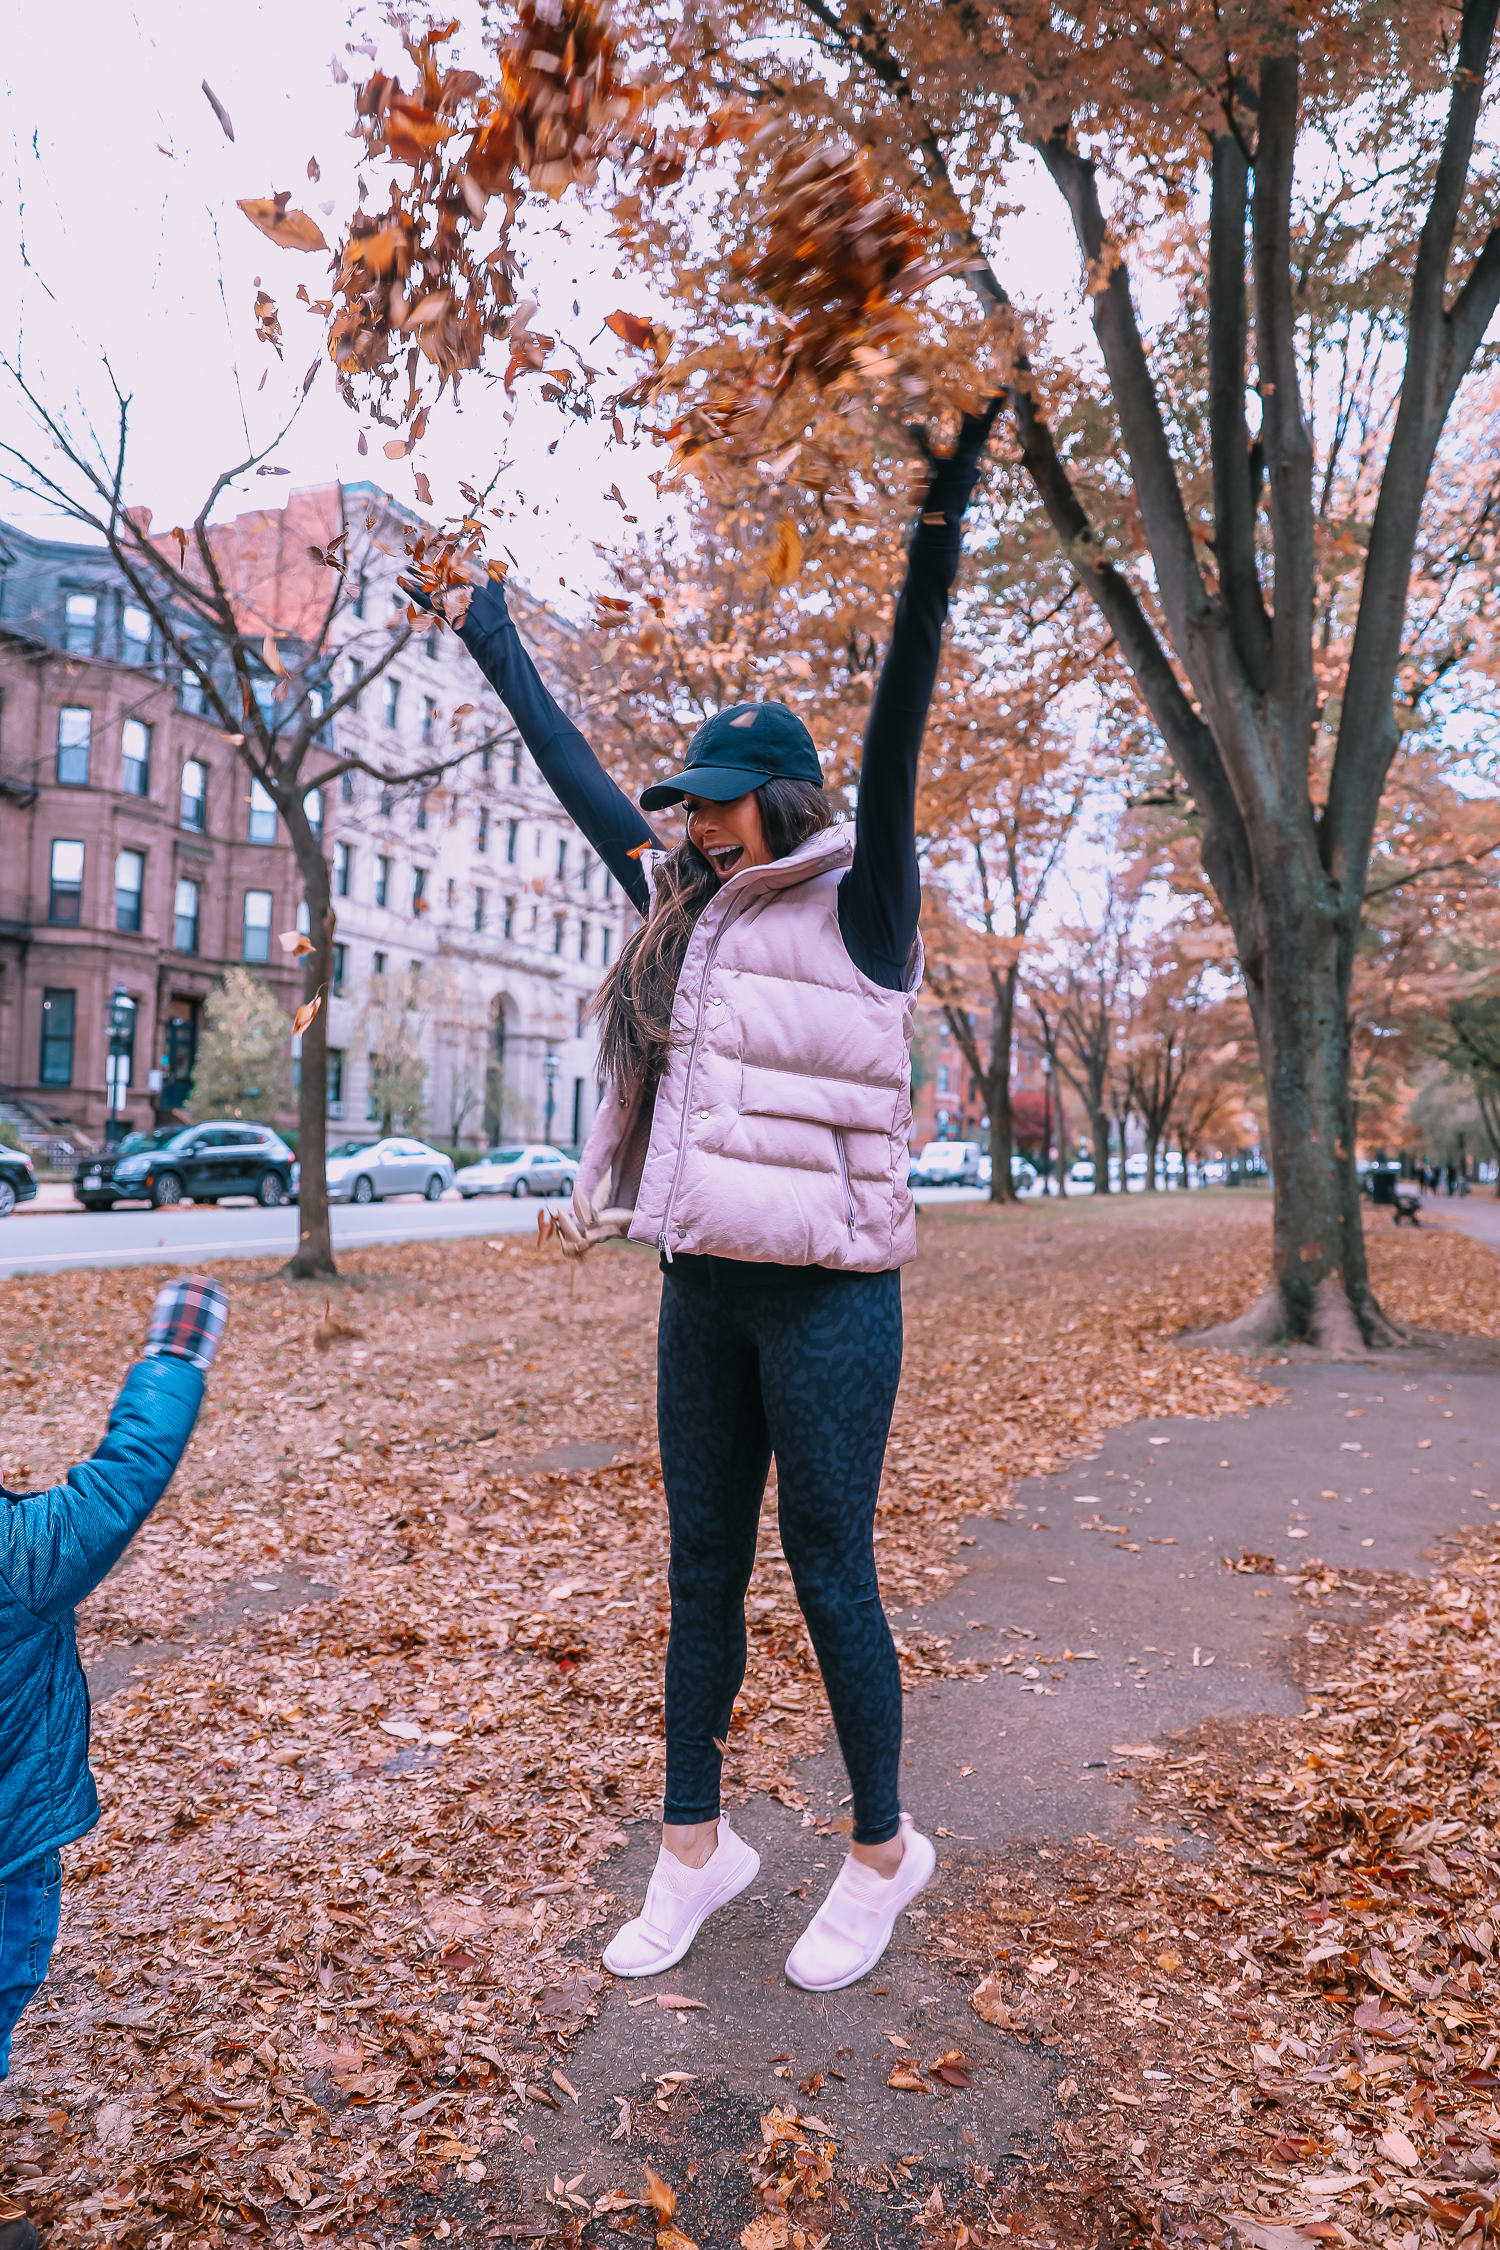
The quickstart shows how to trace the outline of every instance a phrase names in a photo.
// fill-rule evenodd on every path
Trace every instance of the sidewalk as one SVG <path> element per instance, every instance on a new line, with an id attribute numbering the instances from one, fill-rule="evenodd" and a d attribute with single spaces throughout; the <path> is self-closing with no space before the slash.
<path id="1" fill-rule="evenodd" d="M 1467 1197 L 1434 1197 L 1425 1199 L 1421 1208 L 1420 1224 L 1449 1228 L 1466 1234 L 1500 1252 L 1500 1200 L 1487 1188 L 1472 1193 Z"/>

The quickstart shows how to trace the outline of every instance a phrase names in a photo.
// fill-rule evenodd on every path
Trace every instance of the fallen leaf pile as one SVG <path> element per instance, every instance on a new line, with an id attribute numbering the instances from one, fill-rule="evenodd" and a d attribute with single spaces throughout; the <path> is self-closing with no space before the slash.
<path id="1" fill-rule="evenodd" d="M 351 1286 L 332 1303 L 245 1263 L 222 1268 L 232 1314 L 195 1435 L 169 1495 L 80 1617 L 80 1647 L 95 1679 L 93 1750 L 104 1819 L 65 1859 L 64 1931 L 45 1990 L 24 2017 L 0 2113 L 7 2184 L 61 2243 L 107 2240 L 133 2250 L 178 2231 L 216 2243 L 225 2227 L 334 2239 L 381 2232 L 411 2190 L 463 2177 L 478 2195 L 532 2106 L 564 2103 L 565 2048 L 598 2003 L 597 1946 L 622 1909 L 605 1885 L 623 1820 L 655 1818 L 662 1775 L 661 1678 L 667 1623 L 664 1516 L 651 1413 L 658 1278 L 650 1257 L 620 1245 L 576 1273 L 517 1238 L 369 1250 L 345 1261 Z M 903 1608 L 953 1581 L 961 1516 L 1005 1506 L 1011 1480 L 1089 1448 L 1105 1428 L 1143 1413 L 1237 1411 L 1264 1394 L 1239 1362 L 1174 1346 L 1174 1329 L 1222 1318 L 1256 1293 L 1267 1248 L 1265 1206 L 1219 1204 L 1211 1235 L 1187 1197 L 1150 1212 L 924 1216 L 919 1258 L 906 1277 L 907 1363 L 881 1505 L 879 1554 L 888 1598 Z M 144 1269 L 19 1278 L 8 1283 L 3 1474 L 12 1489 L 51 1481 L 96 1445 L 119 1378 L 138 1350 L 159 1277 Z M 776 1539 L 772 1499 L 749 1603 L 750 1668 L 732 1727 L 727 1786 L 802 1802 L 794 1761 L 826 1740 L 824 1701 Z M 976 1668 L 906 1614 L 898 1620 L 908 1676 Z M 1461 1245 L 1406 1237 L 1393 1268 L 1435 1288 L 1434 1253 L 1462 1281 Z"/>
<path id="2" fill-rule="evenodd" d="M 1060 2159 L 1030 2164 L 999 2199 L 1022 2242 L 1159 2238 L 1220 2242 L 1226 2222 L 1251 2250 L 1302 2250 L 1307 2243 L 1477 2241 L 1493 2229 L 1500 2165 L 1497 1930 L 1500 1926 L 1500 1845 L 1494 1748 L 1500 1724 L 1500 1537 L 1489 1528 L 1460 1536 L 1434 1580 L 1342 1574 L 1387 1612 L 1359 1641 L 1354 1668 L 1317 1684 L 1302 1719 L 1209 1723 L 1117 1768 L 1143 1791 L 1134 1853 L 1087 1841 L 1069 1850 L 1015 1852 L 933 1935 L 955 1969 L 975 1977 L 971 2003 L 982 2022 L 1057 2054 Z M 1299 1581 L 1306 1599 L 1334 1590 L 1338 1575 L 1317 1563 Z M 1197 1866 L 1170 1856 L 1195 1837 L 1222 1839 Z"/>

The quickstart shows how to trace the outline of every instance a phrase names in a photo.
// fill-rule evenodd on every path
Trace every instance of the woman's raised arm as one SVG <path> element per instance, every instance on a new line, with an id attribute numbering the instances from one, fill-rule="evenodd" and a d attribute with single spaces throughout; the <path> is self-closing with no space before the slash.
<path id="1" fill-rule="evenodd" d="M 889 990 L 902 990 L 920 911 L 920 879 L 915 846 L 915 801 L 919 753 L 941 653 L 941 634 L 961 552 L 963 518 L 1000 400 L 996 399 L 983 416 L 964 416 L 954 453 L 941 459 L 928 454 L 933 474 L 910 545 L 908 570 L 866 730 L 858 793 L 855 855 L 839 891 L 840 930 L 852 960 L 872 981 Z"/>
<path id="2" fill-rule="evenodd" d="M 473 594 L 459 635 L 510 714 L 549 787 L 642 916 L 649 910 L 646 876 L 631 851 L 657 841 L 641 813 L 604 770 L 584 737 L 548 692 L 521 641 L 498 581 L 489 580 Z"/>

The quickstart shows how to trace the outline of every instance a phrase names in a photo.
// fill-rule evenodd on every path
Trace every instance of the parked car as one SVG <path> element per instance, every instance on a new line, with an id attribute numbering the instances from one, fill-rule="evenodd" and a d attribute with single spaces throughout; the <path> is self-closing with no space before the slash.
<path id="1" fill-rule="evenodd" d="M 1018 1193 L 1030 1193 L 1035 1187 L 1038 1176 L 1035 1167 L 1024 1157 L 1013 1154 L 1011 1162 L 1011 1176 L 1013 1186 Z M 976 1183 L 983 1187 L 991 1186 L 992 1179 L 992 1161 L 987 1154 L 980 1159 Z"/>
<path id="2" fill-rule="evenodd" d="M 27 1151 L 0 1144 L 0 1218 L 10 1215 L 18 1203 L 35 1199 L 37 1190 L 33 1159 Z"/>
<path id="3" fill-rule="evenodd" d="M 188 1198 L 199 1203 L 214 1203 L 228 1196 L 253 1196 L 263 1207 L 275 1208 L 290 1198 L 296 1185 L 296 1159 L 290 1147 L 269 1126 L 237 1122 L 163 1126 L 152 1131 L 131 1133 L 116 1147 L 79 1158 L 74 1174 L 74 1195 L 89 1210 L 109 1209 L 121 1201 L 148 1200 L 158 1208 L 173 1206 Z"/>
<path id="4" fill-rule="evenodd" d="M 1078 1159 L 1069 1169 L 1067 1175 L 1067 1185 L 1070 1192 L 1077 1193 L 1093 1189 L 1096 1175 L 1094 1161 L 1087 1159 Z"/>
<path id="5" fill-rule="evenodd" d="M 345 1201 L 363 1205 L 406 1192 L 424 1195 L 429 1202 L 438 1200 L 455 1179 L 451 1158 L 419 1141 L 408 1137 L 390 1136 L 370 1143 L 346 1142 L 327 1151 L 327 1194 L 330 1202 Z"/>
<path id="6" fill-rule="evenodd" d="M 538 1144 L 494 1149 L 459 1174 L 457 1184 L 461 1195 L 466 1199 L 488 1194 L 507 1194 L 520 1200 L 530 1195 L 571 1195 L 577 1166 L 552 1145 Z"/>
<path id="7" fill-rule="evenodd" d="M 981 1156 L 979 1144 L 961 1141 L 935 1140 L 927 1142 L 910 1162 L 908 1178 L 912 1187 L 971 1186 L 979 1183 Z"/>

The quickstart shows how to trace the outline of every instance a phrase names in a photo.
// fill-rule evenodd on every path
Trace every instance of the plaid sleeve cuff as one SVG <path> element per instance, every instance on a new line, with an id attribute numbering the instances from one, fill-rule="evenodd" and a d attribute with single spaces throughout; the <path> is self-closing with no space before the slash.
<path id="1" fill-rule="evenodd" d="M 205 1373 L 213 1361 L 227 1319 L 227 1299 L 221 1287 L 205 1277 L 193 1275 L 182 1281 L 164 1285 L 157 1297 L 151 1318 L 145 1356 L 180 1356 Z"/>

